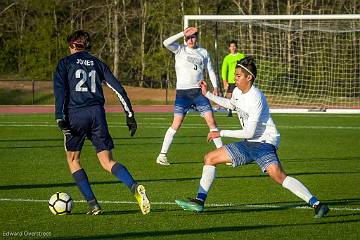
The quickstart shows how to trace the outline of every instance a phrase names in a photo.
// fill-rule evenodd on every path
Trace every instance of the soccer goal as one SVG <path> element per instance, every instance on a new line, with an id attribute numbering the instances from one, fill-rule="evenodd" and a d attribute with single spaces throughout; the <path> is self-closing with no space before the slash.
<path id="1" fill-rule="evenodd" d="M 273 111 L 277 109 L 288 109 L 285 111 L 300 112 L 307 111 L 360 113 L 360 14 L 351 14 L 349 15 L 184 15 L 184 27 L 197 26 L 200 30 L 200 44 L 208 49 L 212 56 L 215 67 L 219 73 L 221 69 L 222 59 L 228 52 L 227 45 L 230 40 L 237 40 L 239 51 L 255 57 L 258 69 L 257 85 L 264 92 Z"/>

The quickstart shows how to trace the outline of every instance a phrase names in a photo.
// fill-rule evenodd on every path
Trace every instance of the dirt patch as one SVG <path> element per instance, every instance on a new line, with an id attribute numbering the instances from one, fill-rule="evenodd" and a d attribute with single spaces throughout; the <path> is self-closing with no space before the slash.
<path id="1" fill-rule="evenodd" d="M 134 87 L 124 86 L 125 89 L 131 101 L 133 102 L 141 105 L 146 104 L 166 104 L 166 100 L 169 103 L 173 102 L 175 98 L 175 91 L 174 89 L 170 89 L 166 91 L 166 89 L 156 89 L 146 88 Z M 112 90 L 106 87 L 104 87 L 104 96 L 105 94 L 107 104 L 118 104 L 119 102 L 118 98 L 117 97 Z"/>
<path id="2" fill-rule="evenodd" d="M 53 97 L 53 85 L 52 81 L 0 81 L 0 90 L 2 97 L 0 95 L 0 105 L 31 104 L 33 91 L 34 89 L 35 104 L 54 104 Z M 133 105 L 157 105 L 172 104 L 175 98 L 175 89 L 156 89 L 125 86 L 124 87 Z M 115 93 L 108 87 L 104 85 L 103 89 L 107 105 L 118 105 L 119 101 Z"/>

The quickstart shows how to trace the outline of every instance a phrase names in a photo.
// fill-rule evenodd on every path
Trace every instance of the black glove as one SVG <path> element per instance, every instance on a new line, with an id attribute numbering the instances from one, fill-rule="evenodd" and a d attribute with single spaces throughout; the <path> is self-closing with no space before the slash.
<path id="1" fill-rule="evenodd" d="M 69 122 L 63 119 L 57 119 L 57 122 L 58 126 L 65 136 L 66 135 L 71 135 L 71 131 Z"/>
<path id="2" fill-rule="evenodd" d="M 129 129 L 131 137 L 132 136 L 134 136 L 137 129 L 137 124 L 134 116 L 130 117 L 126 116 L 126 123 Z"/>

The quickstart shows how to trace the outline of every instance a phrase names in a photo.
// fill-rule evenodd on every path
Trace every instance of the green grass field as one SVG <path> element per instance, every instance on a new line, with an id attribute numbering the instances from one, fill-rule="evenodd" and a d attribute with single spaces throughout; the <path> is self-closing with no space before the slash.
<path id="1" fill-rule="evenodd" d="M 101 201 L 104 215 L 98 216 L 86 216 L 87 206 L 75 185 L 67 167 L 64 152 L 62 135 L 54 124 L 53 114 L 33 115 L 0 115 L 1 176 L 0 181 L 0 228 L 3 239 L 35 239 L 40 238 L 65 239 L 271 239 L 360 239 L 360 115 L 274 114 L 274 119 L 282 136 L 279 152 L 279 156 L 287 173 L 303 182 L 313 193 L 330 206 L 331 211 L 328 217 L 314 220 L 312 210 L 287 190 L 276 184 L 254 164 L 235 168 L 224 166 L 217 166 L 217 178 L 210 192 L 205 212 L 197 214 L 184 211 L 173 203 L 176 198 L 195 197 L 202 169 L 202 158 L 205 153 L 215 147 L 206 141 L 207 130 L 203 119 L 196 114 L 190 114 L 185 121 L 183 127 L 177 134 L 168 157 L 173 164 L 169 166 L 161 166 L 154 163 L 161 146 L 164 134 L 172 119 L 172 113 L 137 113 L 138 129 L 136 137 L 130 138 L 124 122 L 124 114 L 108 114 L 108 121 L 115 144 L 114 157 L 125 165 L 139 182 L 145 185 L 152 204 L 152 212 L 144 217 L 140 212 L 134 198 L 125 186 L 118 183 L 115 177 L 102 170 L 91 145 L 87 141 L 82 154 L 82 164 L 86 170 L 97 198 Z M 72 215 L 55 216 L 50 213 L 46 202 L 56 191 L 65 191 L 73 197 L 75 204 Z M 224 113 L 217 113 L 216 118 L 221 129 L 236 129 L 239 125 L 237 118 L 227 118 Z M 227 143 L 233 139 L 224 139 Z"/>

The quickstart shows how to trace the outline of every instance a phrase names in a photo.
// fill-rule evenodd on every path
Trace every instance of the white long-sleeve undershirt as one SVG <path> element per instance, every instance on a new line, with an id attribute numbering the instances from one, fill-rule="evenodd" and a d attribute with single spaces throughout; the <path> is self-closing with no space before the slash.
<path id="1" fill-rule="evenodd" d="M 220 136 L 223 137 L 230 137 L 235 138 L 250 139 L 254 137 L 257 125 L 257 122 L 252 121 L 254 122 L 248 122 L 244 129 L 238 130 L 221 130 L 220 132 Z M 228 109 L 234 110 L 237 107 L 231 103 L 231 100 L 226 98 L 217 96 L 209 92 L 207 92 L 206 97 L 217 104 Z"/>
<path id="2" fill-rule="evenodd" d="M 221 130 L 220 132 L 220 136 L 223 137 L 229 137 L 236 138 L 249 139 L 253 138 L 255 135 L 257 124 L 257 122 L 248 122 L 248 123 L 244 129 L 238 130 Z"/>
<path id="3" fill-rule="evenodd" d="M 214 102 L 219 105 L 228 109 L 234 110 L 236 106 L 231 103 L 230 99 L 225 98 L 223 97 L 217 96 L 209 92 L 206 92 L 208 93 L 204 96 L 206 97 L 210 100 Z"/>

